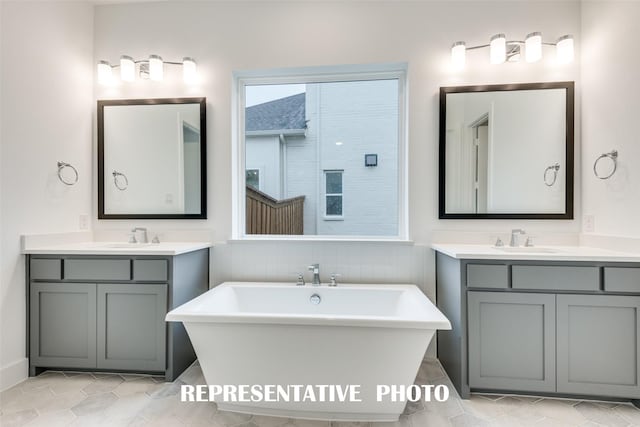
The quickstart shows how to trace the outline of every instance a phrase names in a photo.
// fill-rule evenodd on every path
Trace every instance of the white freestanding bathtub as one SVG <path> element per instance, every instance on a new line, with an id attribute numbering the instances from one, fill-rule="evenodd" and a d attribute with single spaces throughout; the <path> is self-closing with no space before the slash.
<path id="1" fill-rule="evenodd" d="M 266 401 L 240 402 L 214 397 L 220 410 L 288 417 L 329 420 L 395 421 L 403 411 L 407 400 L 379 399 L 376 393 L 378 385 L 408 386 L 413 384 L 427 347 L 437 329 L 452 329 L 448 320 L 415 285 L 340 285 L 336 287 L 269 283 L 224 283 L 168 313 L 166 321 L 183 321 L 194 347 L 208 385 L 290 385 L 359 385 L 359 401 Z"/>

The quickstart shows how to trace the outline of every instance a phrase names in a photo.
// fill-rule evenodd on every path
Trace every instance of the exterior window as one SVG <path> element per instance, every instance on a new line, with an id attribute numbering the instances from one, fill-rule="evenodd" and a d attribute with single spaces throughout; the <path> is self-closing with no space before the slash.
<path id="1" fill-rule="evenodd" d="M 359 238 L 407 239 L 406 126 L 405 114 L 406 94 L 406 64 L 382 64 L 378 65 L 337 66 L 236 72 L 237 106 L 233 113 L 237 129 L 236 149 L 237 173 L 235 177 L 233 238 L 246 238 L 255 235 L 273 236 L 278 235 L 313 237 L 345 240 L 352 236 Z"/>
<path id="2" fill-rule="evenodd" d="M 247 169 L 246 171 L 246 175 L 245 179 L 246 181 L 246 185 L 251 187 L 257 190 L 260 190 L 260 176 L 259 169 Z"/>
<path id="3" fill-rule="evenodd" d="M 343 171 L 325 171 L 325 215 L 328 217 L 343 217 Z"/>

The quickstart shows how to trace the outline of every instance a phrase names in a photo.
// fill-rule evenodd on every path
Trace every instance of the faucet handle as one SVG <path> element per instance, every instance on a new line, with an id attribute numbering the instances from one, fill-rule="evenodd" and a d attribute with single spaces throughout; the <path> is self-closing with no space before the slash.
<path id="1" fill-rule="evenodd" d="M 337 277 L 341 277 L 342 275 L 343 274 L 335 273 L 331 273 L 330 277 L 330 281 L 329 286 L 335 287 L 338 283 L 337 282 Z"/>
<path id="2" fill-rule="evenodd" d="M 135 244 L 133 243 L 137 243 L 135 236 L 135 234 L 133 233 L 129 235 L 128 243 Z"/>
<path id="3" fill-rule="evenodd" d="M 533 239 L 534 237 L 530 235 L 528 235 L 524 245 L 526 247 L 533 247 L 534 245 Z"/>
<path id="4" fill-rule="evenodd" d="M 502 241 L 500 237 L 497 237 L 496 241 L 494 245 L 496 247 L 502 247 L 504 246 L 504 242 Z"/>
<path id="5" fill-rule="evenodd" d="M 303 273 L 299 272 L 300 273 L 296 273 L 297 277 L 297 281 L 296 286 L 305 286 L 305 282 Z"/>

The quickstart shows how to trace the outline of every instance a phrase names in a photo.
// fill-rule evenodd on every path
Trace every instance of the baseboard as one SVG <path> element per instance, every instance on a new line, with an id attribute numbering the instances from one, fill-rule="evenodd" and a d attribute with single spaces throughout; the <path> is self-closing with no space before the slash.
<path id="1" fill-rule="evenodd" d="M 4 391 L 25 380 L 28 378 L 28 358 L 23 358 L 8 365 L 0 368 L 0 391 Z"/>

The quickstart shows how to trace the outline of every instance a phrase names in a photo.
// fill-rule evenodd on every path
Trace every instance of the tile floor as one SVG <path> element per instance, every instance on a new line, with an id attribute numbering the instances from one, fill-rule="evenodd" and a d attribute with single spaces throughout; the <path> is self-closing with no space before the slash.
<path id="1" fill-rule="evenodd" d="M 58 372 L 50 371 L 22 383 L 0 394 L 0 427 L 21 426 L 80 426 L 84 427 L 103 426 L 164 426 L 259 427 L 372 427 L 370 423 L 348 423 L 309 421 L 247 415 L 218 411 L 214 403 L 182 403 L 179 399 L 180 384 L 205 384 L 201 369 L 197 363 L 192 366 L 174 383 L 164 383 L 163 378 L 147 376 Z M 469 401 L 459 399 L 439 363 L 434 360 L 424 362 L 416 380 L 416 384 L 447 384 L 452 392 L 448 402 L 410 403 L 397 423 L 375 423 L 373 427 L 503 426 L 508 427 L 528 426 L 553 427 L 640 426 L 640 411 L 629 404 L 596 402 L 503 395 L 473 395 Z"/>

